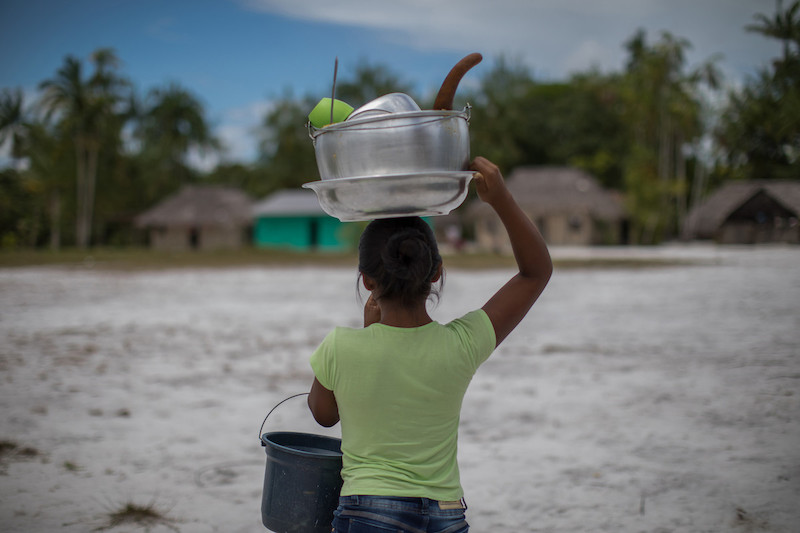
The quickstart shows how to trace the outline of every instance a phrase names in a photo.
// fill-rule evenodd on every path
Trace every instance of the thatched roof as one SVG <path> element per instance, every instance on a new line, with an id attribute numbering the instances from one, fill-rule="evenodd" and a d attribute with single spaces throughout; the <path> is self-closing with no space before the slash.
<path id="1" fill-rule="evenodd" d="M 252 215 L 255 217 L 274 216 L 313 216 L 326 215 L 320 206 L 315 192 L 308 189 L 286 189 L 278 191 L 252 206 Z"/>
<path id="2" fill-rule="evenodd" d="M 210 185 L 208 186 L 186 186 L 177 193 L 167 198 L 149 210 L 136 217 L 135 222 L 138 227 L 160 226 L 165 227 L 205 227 L 209 226 L 236 227 L 246 226 L 252 222 L 251 212 L 252 198 L 240 190 L 232 187 Z"/>
<path id="3" fill-rule="evenodd" d="M 603 188 L 594 177 L 579 169 L 567 167 L 519 167 L 513 171 L 506 180 L 507 187 L 521 207 L 533 216 L 545 216 L 583 211 L 598 220 L 614 221 L 624 218 L 625 212 L 621 198 L 616 194 Z M 492 212 L 490 207 L 477 199 L 467 209 L 468 216 L 482 216 Z"/>
<path id="4" fill-rule="evenodd" d="M 733 182 L 725 184 L 714 192 L 700 205 L 692 209 L 688 215 L 683 229 L 686 236 L 702 238 L 712 238 L 728 217 L 749 200 L 762 191 L 780 205 L 800 218 L 800 182 L 783 181 L 755 180 L 753 181 Z"/>

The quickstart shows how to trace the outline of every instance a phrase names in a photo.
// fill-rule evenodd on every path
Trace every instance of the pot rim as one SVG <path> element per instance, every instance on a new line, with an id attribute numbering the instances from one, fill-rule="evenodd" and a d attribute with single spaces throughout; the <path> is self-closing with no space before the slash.
<path id="1" fill-rule="evenodd" d="M 398 126 L 389 125 L 389 122 L 394 120 L 420 118 L 429 118 L 431 123 L 432 122 L 449 118 L 464 118 L 468 124 L 471 117 L 471 105 L 467 104 L 462 110 L 426 110 L 406 112 L 401 112 L 363 117 L 328 125 L 322 128 L 317 128 L 309 122 L 306 124 L 309 130 L 309 136 L 313 139 L 323 134 L 331 132 L 341 132 L 345 130 L 354 130 L 361 126 L 371 124 L 377 122 L 387 122 L 386 128 L 413 126 L 428 123 L 426 122 L 421 122 L 417 124 L 409 124 Z M 374 126 L 365 129 L 382 129 Z"/>

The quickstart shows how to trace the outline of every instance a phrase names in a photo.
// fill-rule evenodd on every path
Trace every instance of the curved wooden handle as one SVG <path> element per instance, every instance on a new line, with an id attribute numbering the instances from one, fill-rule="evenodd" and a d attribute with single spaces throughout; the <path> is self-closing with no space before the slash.
<path id="1" fill-rule="evenodd" d="M 433 108 L 435 110 L 451 110 L 458 85 L 466 72 L 482 61 L 482 55 L 478 53 L 472 53 L 460 60 L 451 70 L 446 77 L 436 97 Z"/>

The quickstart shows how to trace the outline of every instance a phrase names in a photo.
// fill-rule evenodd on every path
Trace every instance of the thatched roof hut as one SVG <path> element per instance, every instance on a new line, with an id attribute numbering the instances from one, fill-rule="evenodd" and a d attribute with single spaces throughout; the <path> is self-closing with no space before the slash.
<path id="1" fill-rule="evenodd" d="M 187 249 L 237 248 L 242 246 L 247 240 L 246 231 L 252 222 L 251 208 L 253 199 L 239 189 L 224 186 L 208 185 L 206 186 L 186 186 L 177 193 L 167 198 L 149 210 L 136 217 L 135 222 L 137 226 L 149 230 L 151 246 L 155 248 L 170 249 Z"/>
<path id="2" fill-rule="evenodd" d="M 724 243 L 789 242 L 800 243 L 800 182 L 783 181 L 755 180 L 749 181 L 727 183 L 717 190 L 704 202 L 690 211 L 682 230 L 685 239 L 711 239 Z"/>
<path id="3" fill-rule="evenodd" d="M 567 167 L 521 167 L 514 170 L 506 180 L 507 186 L 521 207 L 537 225 L 549 244 L 575 244 L 580 245 L 603 244 L 618 244 L 622 238 L 622 228 L 626 215 L 621 196 L 603 188 L 593 176 L 579 169 Z M 497 250 L 508 248 L 503 228 L 493 210 L 483 202 L 475 201 L 466 208 L 465 219 L 475 221 L 476 238 L 481 245 Z"/>

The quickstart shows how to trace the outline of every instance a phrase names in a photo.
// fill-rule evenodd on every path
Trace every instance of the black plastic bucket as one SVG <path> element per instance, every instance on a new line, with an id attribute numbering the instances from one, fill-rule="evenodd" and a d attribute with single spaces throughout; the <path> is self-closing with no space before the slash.
<path id="1" fill-rule="evenodd" d="M 337 438 L 298 432 L 268 432 L 259 437 L 267 455 L 261 508 L 262 522 L 267 529 L 277 533 L 329 533 L 342 485 L 341 473 L 342 463 L 341 440 Z"/>

